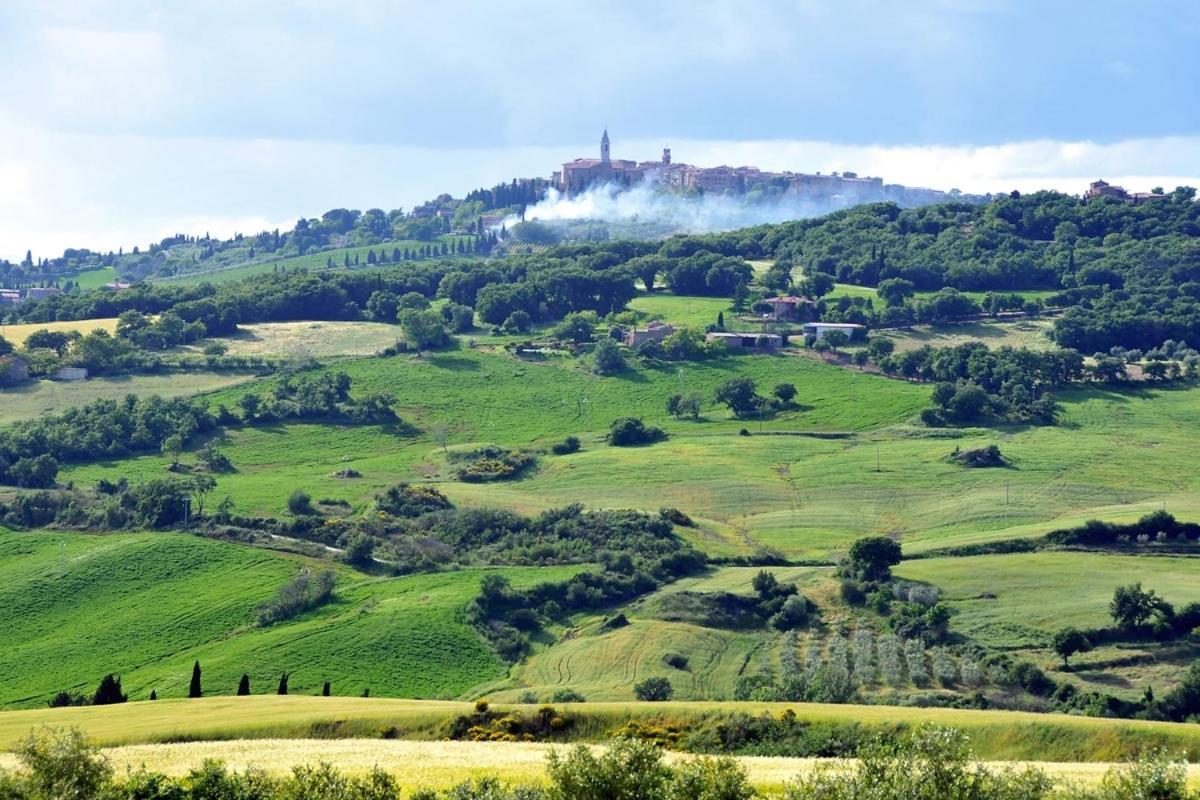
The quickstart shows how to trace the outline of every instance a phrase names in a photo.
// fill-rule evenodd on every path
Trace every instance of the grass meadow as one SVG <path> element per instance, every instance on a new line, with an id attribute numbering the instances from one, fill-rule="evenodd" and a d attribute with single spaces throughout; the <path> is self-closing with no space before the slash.
<path id="1" fill-rule="evenodd" d="M 105 673 L 118 673 L 132 699 L 145 699 L 153 689 L 163 699 L 186 696 L 193 660 L 201 661 L 205 689 L 215 694 L 232 693 L 242 672 L 249 674 L 255 691 L 274 691 L 281 672 L 289 672 L 292 692 L 315 693 L 327 679 L 338 694 L 359 696 L 365 688 L 384 696 L 453 697 L 504 674 L 506 668 L 462 617 L 463 609 L 476 594 L 484 569 L 396 578 L 373 578 L 338 567 L 339 583 L 333 603 L 291 620 L 265 628 L 256 626 L 255 609 L 304 568 L 326 568 L 330 564 L 252 547 L 178 534 L 127 534 L 91 535 L 57 532 L 0 535 L 0 675 L 0 706 L 41 706 L 60 689 L 90 693 Z M 578 566 L 544 569 L 504 569 L 515 585 L 568 577 Z M 64 642 L 70 642 L 70 659 L 64 659 Z"/>

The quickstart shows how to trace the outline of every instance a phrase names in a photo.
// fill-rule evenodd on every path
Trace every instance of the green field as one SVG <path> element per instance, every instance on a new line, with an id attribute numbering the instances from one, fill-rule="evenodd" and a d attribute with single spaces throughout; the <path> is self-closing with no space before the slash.
<path id="1" fill-rule="evenodd" d="M 389 391 L 397 398 L 400 415 L 420 432 L 355 426 L 285 425 L 227 431 L 220 444 L 239 471 L 219 478 L 218 494 L 228 493 L 243 511 L 278 515 L 293 488 L 347 500 L 362 509 L 380 489 L 401 480 L 432 480 L 456 502 L 533 511 L 577 501 L 598 507 L 681 508 L 700 520 L 700 529 L 686 532 L 712 553 L 727 554 L 769 546 L 795 556 L 828 557 L 868 532 L 898 536 L 909 551 L 1029 535 L 1094 518 L 1129 520 L 1161 507 L 1183 515 L 1200 511 L 1200 477 L 1188 467 L 1200 428 L 1200 389 L 1078 390 L 1061 394 L 1062 420 L 1059 426 L 961 430 L 946 438 L 906 423 L 926 403 L 928 388 L 790 356 L 738 357 L 681 365 L 645 368 L 607 378 L 595 377 L 566 357 L 528 363 L 503 354 L 466 350 L 428 355 L 352 361 L 336 366 L 354 377 L 356 392 Z M 583 451 L 564 457 L 544 456 L 538 470 L 520 481 L 480 485 L 455 482 L 432 433 L 444 424 L 452 447 L 485 442 L 541 449 L 569 434 L 582 436 Z M 665 414 L 663 400 L 681 386 L 709 398 L 720 381 L 745 373 L 765 388 L 786 380 L 798 386 L 797 409 L 763 421 L 738 421 L 709 401 L 701 422 L 675 421 Z M 102 477 L 138 479 L 162 474 L 165 458 L 155 455 L 114 462 L 68 466 L 62 478 L 86 485 Z M 671 439 L 650 448 L 611 448 L 601 439 L 610 419 L 636 415 L 671 432 Z M 953 447 L 976 447 L 998 443 L 1012 467 L 970 471 L 946 460 Z M 232 407 L 245 388 L 236 387 L 209 396 Z M 331 475 L 349 465 L 364 477 L 347 481 Z"/>
<path id="2" fill-rule="evenodd" d="M 143 699 L 154 689 L 162 699 L 185 696 L 193 660 L 200 660 L 208 693 L 231 694 L 241 673 L 247 672 L 258 691 L 274 688 L 282 671 L 289 671 L 292 692 L 312 694 L 328 679 L 338 694 L 358 695 L 366 688 L 384 696 L 455 697 L 477 684 L 500 677 L 506 668 L 462 618 L 463 607 L 476 595 L 483 570 L 379 579 L 340 569 L 335 603 L 267 628 L 256 627 L 254 608 L 313 561 L 266 550 L 172 533 L 94 535 L 8 532 L 0 534 L 0 675 L 0 705 L 41 706 L 58 690 L 92 691 L 104 673 L 117 673 L 132 699 Z M 503 570 L 515 585 L 571 575 L 578 567 Z M 70 659 L 64 659 L 64 647 L 69 641 Z"/>
<path id="3" fill-rule="evenodd" d="M 661 290 L 652 294 L 642 291 L 629 303 L 629 307 L 637 312 L 641 321 L 661 320 L 669 322 L 677 326 L 688 326 L 702 330 L 710 325 L 715 325 L 719 314 L 723 314 L 727 328 L 731 330 L 739 330 L 737 316 L 731 307 L 729 298 L 686 296 L 674 295 Z"/>
<path id="4" fill-rule="evenodd" d="M 226 373 L 181 373 L 165 375 L 130 375 L 91 378 L 85 381 L 67 382 L 41 380 L 5 389 L 0 394 L 4 401 L 0 406 L 0 424 L 7 424 L 20 420 L 56 413 L 102 399 L 119 399 L 131 394 L 142 397 L 156 394 L 165 397 L 190 396 L 225 388 L 252 380 L 254 376 Z"/>
<path id="5" fill-rule="evenodd" d="M 465 236 L 445 235 L 431 242 L 408 240 L 389 241 L 377 245 L 340 248 L 317 251 L 301 256 L 267 260 L 263 255 L 253 262 L 239 265 L 227 266 L 207 271 L 189 272 L 158 280 L 185 285 L 192 285 L 205 282 L 222 283 L 240 280 L 252 276 L 283 270 L 292 271 L 300 269 L 318 271 L 327 269 L 329 260 L 333 259 L 334 269 L 341 269 L 347 255 L 352 263 L 357 255 L 359 262 L 356 268 L 366 268 L 368 251 L 374 250 L 377 254 L 384 249 L 390 257 L 393 248 L 414 250 L 427 244 L 439 244 L 443 241 L 452 246 L 456 245 L 458 240 L 473 238 Z"/>
<path id="6" fill-rule="evenodd" d="M 69 280 L 73 280 L 78 287 L 84 290 L 98 288 L 114 281 L 117 277 L 114 267 L 104 267 L 102 268 L 92 269 L 81 272 L 77 275 Z"/>
<path id="7" fill-rule="evenodd" d="M 973 322 L 939 326 L 923 325 L 913 326 L 909 328 L 880 331 L 873 335 L 893 340 L 898 352 L 916 349 L 923 346 L 940 347 L 956 346 L 970 342 L 982 342 L 992 349 L 1004 346 L 1034 350 L 1051 350 L 1055 345 L 1048 335 L 1053 330 L 1053 323 L 1048 320 L 1023 320 L 1014 322 Z"/>

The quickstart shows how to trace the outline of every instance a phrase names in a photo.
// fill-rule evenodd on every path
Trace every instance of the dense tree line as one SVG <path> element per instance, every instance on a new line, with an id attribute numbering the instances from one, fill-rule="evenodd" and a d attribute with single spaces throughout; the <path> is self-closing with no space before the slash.
<path id="1" fill-rule="evenodd" d="M 245 423 L 254 424 L 287 419 L 311 419 L 379 423 L 396 422 L 391 398 L 381 393 L 357 400 L 350 396 L 350 378 L 343 373 L 303 377 L 287 376 L 278 381 L 265 398 L 249 392 L 240 399 L 241 417 L 222 407 L 213 414 L 201 403 L 185 399 L 164 399 L 157 395 L 141 398 L 129 394 L 121 400 L 103 399 L 53 415 L 18 422 L 0 430 L 0 482 L 30 488 L 53 486 L 60 463 L 121 458 L 136 454 L 162 451 L 165 441 L 175 437 L 182 447 L 222 426 Z"/>

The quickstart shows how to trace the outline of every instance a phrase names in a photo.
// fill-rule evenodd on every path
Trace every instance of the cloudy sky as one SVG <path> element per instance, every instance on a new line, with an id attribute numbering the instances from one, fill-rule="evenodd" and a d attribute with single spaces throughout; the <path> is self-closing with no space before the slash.
<path id="1" fill-rule="evenodd" d="M 654 0 L 472 2 L 200 0 L 0 0 L 0 258 L 58 254 L 66 246 L 127 247 L 180 231 L 225 235 L 291 223 L 333 207 L 408 207 L 445 190 L 454 194 L 518 175 L 548 174 L 564 158 L 592 154 L 601 128 L 608 125 L 618 157 L 650 158 L 668 141 L 677 159 L 699 164 L 740 163 L 795 170 L 853 169 L 897 182 L 978 191 L 1050 187 L 1073 191 L 1100 175 L 1138 189 L 1200 183 L 1200 8 L 1191 0 L 911 0 L 795 0 L 791 2 Z"/>

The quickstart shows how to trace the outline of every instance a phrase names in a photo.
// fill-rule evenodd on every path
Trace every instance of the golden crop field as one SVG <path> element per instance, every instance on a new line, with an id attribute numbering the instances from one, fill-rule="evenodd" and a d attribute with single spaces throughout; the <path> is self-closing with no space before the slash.
<path id="1" fill-rule="evenodd" d="M 373 698 L 259 695 L 247 697 L 222 696 L 192 700 L 178 699 L 110 705 L 0 712 L 0 749 L 12 749 L 33 731 L 44 727 L 77 728 L 100 746 L 148 744 L 185 740 L 306 739 L 318 736 L 343 739 L 379 737 L 382 730 L 394 728 L 399 738 L 435 739 L 439 723 L 471 710 L 471 703 Z M 1194 751 L 1200 746 L 1200 725 L 1191 725 L 1023 712 L 877 706 L 740 702 L 611 702 L 561 705 L 577 718 L 577 739 L 602 740 L 630 720 L 690 720 L 708 712 L 735 712 L 778 715 L 790 707 L 803 721 L 855 723 L 868 728 L 929 723 L 964 730 L 980 757 L 997 760 L 1118 761 L 1135 749 L 1166 746 L 1171 752 Z"/>
<path id="2" fill-rule="evenodd" d="M 115 332 L 118 319 L 114 318 L 91 319 L 76 321 L 60 321 L 40 323 L 29 323 L 5 325 L 0 325 L 0 336 L 17 346 L 23 345 L 28 336 L 36 331 L 45 329 L 54 332 L 63 332 L 76 331 L 83 335 L 100 328 L 111 334 Z"/>
<path id="3" fill-rule="evenodd" d="M 392 774 L 405 789 L 444 788 L 479 778 L 494 777 L 511 784 L 537 784 L 546 781 L 545 762 L 551 750 L 563 750 L 565 746 L 536 743 L 384 740 L 380 739 L 262 739 L 137 745 L 109 748 L 103 752 L 119 774 L 140 769 L 175 776 L 185 775 L 208 760 L 219 760 L 237 772 L 253 768 L 280 775 L 300 766 L 330 763 L 346 773 L 364 773 L 376 767 Z M 821 768 L 836 769 L 852 764 L 849 760 L 776 757 L 736 757 L 736 761 L 745 769 L 753 786 L 765 792 L 777 791 L 790 781 Z M 1114 764 L 1069 762 L 986 762 L 992 769 L 1035 767 L 1064 782 L 1097 783 Z M 0 754 L 0 768 L 14 769 L 18 762 L 13 754 Z M 671 751 L 665 755 L 669 764 L 697 757 Z M 1200 783 L 1200 764 L 1187 767 L 1190 783 Z"/>

